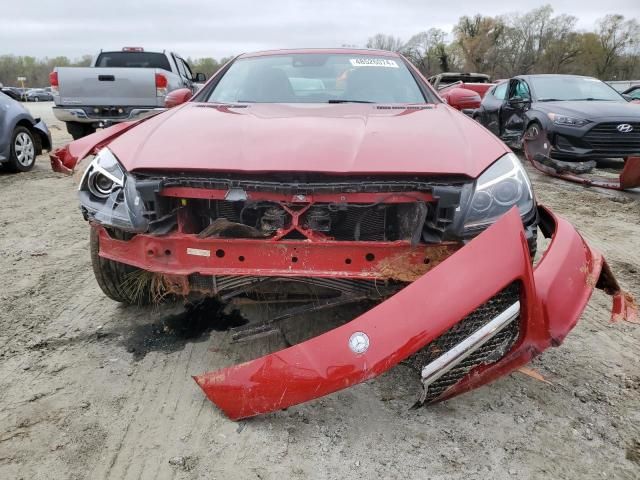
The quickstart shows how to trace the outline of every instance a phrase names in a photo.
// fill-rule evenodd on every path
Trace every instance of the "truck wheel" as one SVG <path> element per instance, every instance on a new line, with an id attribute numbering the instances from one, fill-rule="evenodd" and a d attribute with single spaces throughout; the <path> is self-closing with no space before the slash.
<path id="1" fill-rule="evenodd" d="M 75 140 L 82 138 L 93 133 L 97 130 L 90 124 L 86 124 L 77 122 L 67 122 L 66 124 L 68 132 L 72 137 Z"/>
<path id="2" fill-rule="evenodd" d="M 14 130 L 11 139 L 11 145 L 9 159 L 6 165 L 7 170 L 14 172 L 25 172 L 31 170 L 35 164 L 36 156 L 36 144 L 33 135 L 30 130 L 23 126 L 17 126 Z"/>
<path id="3" fill-rule="evenodd" d="M 96 280 L 101 289 L 106 296 L 115 301 L 129 305 L 146 305 L 150 303 L 151 299 L 148 278 L 145 274 L 144 270 L 121 263 L 106 259 L 99 256 L 99 237 L 97 228 L 90 228 L 90 251 L 92 266 Z"/>

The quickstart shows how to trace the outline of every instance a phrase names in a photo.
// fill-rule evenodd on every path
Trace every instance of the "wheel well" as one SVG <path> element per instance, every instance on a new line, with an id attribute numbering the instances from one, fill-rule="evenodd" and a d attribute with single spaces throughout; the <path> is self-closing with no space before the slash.
<path id="1" fill-rule="evenodd" d="M 33 133 L 33 130 L 32 125 L 29 121 L 25 119 L 22 119 L 17 122 L 16 127 L 21 126 L 26 128 L 29 130 Z"/>
<path id="2" fill-rule="evenodd" d="M 30 121 L 26 119 L 19 120 L 14 128 L 21 126 L 27 128 L 31 133 L 34 139 L 36 150 L 36 154 L 39 155 L 42 153 L 43 147 L 48 149 L 52 148 L 50 147 L 48 138 L 44 137 L 37 129 L 35 129 Z"/>

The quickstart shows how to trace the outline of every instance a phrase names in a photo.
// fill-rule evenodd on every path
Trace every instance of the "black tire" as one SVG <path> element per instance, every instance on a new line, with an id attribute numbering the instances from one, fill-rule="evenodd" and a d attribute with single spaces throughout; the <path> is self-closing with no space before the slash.
<path id="1" fill-rule="evenodd" d="M 31 131 L 27 128 L 23 126 L 17 126 L 14 130 L 11 137 L 10 153 L 8 162 L 6 162 L 6 169 L 11 172 L 26 172 L 32 169 L 35 165 L 37 153 L 37 144 Z"/>
<path id="2" fill-rule="evenodd" d="M 97 228 L 90 228 L 90 253 L 93 270 L 97 282 L 104 294 L 112 300 L 129 305 L 146 305 L 151 303 L 151 298 L 149 286 L 145 285 L 138 290 L 136 295 L 133 288 L 131 287 L 133 279 L 137 276 L 143 280 L 144 271 L 138 268 L 103 258 L 99 256 L 99 237 Z"/>
<path id="3" fill-rule="evenodd" d="M 80 139 L 93 133 L 97 130 L 90 124 L 81 123 L 77 122 L 67 122 L 66 124 L 67 130 L 74 140 Z"/>

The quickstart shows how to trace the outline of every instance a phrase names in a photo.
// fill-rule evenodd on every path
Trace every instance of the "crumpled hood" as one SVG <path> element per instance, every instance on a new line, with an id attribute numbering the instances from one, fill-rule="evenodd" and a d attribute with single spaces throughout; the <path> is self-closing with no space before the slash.
<path id="1" fill-rule="evenodd" d="M 142 170 L 268 172 L 318 172 L 336 174 L 455 174 L 475 177 L 508 150 L 499 140 L 474 121 L 444 104 L 430 105 L 421 108 L 380 106 L 367 104 L 252 104 L 237 107 L 200 103 L 187 103 L 143 122 L 112 141 L 109 147 L 127 170 Z"/>
<path id="2" fill-rule="evenodd" d="M 549 113 L 555 113 L 576 118 L 582 118 L 590 120 L 594 120 L 612 118 L 627 119 L 630 121 L 640 121 L 640 109 L 635 105 L 631 103 L 623 101 L 619 102 L 609 101 L 555 101 L 553 102 L 536 102 L 534 109 Z"/>

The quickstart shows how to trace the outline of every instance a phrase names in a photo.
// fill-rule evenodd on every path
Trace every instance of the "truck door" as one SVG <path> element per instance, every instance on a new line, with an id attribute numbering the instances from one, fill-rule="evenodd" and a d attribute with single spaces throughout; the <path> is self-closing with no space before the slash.
<path id="1" fill-rule="evenodd" d="M 510 82 L 506 100 L 504 101 L 499 114 L 500 132 L 500 137 L 507 143 L 515 144 L 519 142 L 524 132 L 525 124 L 525 113 L 530 108 L 531 102 L 531 95 L 530 90 L 526 82 L 521 79 L 512 79 Z"/>
<path id="2" fill-rule="evenodd" d="M 178 70 L 181 81 L 181 87 L 191 89 L 195 94 L 195 88 L 193 82 L 193 76 L 190 68 L 186 62 L 182 58 L 178 56 L 174 56 Z"/>

